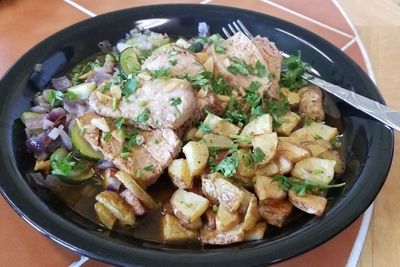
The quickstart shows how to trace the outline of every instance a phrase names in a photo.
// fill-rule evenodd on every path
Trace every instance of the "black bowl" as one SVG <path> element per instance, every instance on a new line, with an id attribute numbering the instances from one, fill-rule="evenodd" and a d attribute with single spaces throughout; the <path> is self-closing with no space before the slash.
<path id="1" fill-rule="evenodd" d="M 16 212 L 38 230 L 55 241 L 81 254 L 118 265 L 197 265 L 254 265 L 279 261 L 297 255 L 321 244 L 340 232 L 362 214 L 375 198 L 385 180 L 391 163 L 393 151 L 393 132 L 382 124 L 333 97 L 327 95 L 325 103 L 331 123 L 342 129 L 344 135 L 342 153 L 345 157 L 347 165 L 346 173 L 340 178 L 348 184 L 344 189 L 331 191 L 327 194 L 330 200 L 326 213 L 320 218 L 304 215 L 294 220 L 281 230 L 272 229 L 264 240 L 221 247 L 209 247 L 197 249 L 182 246 L 174 247 L 149 242 L 106 231 L 73 211 L 47 191 L 37 187 L 26 175 L 32 168 L 33 159 L 25 150 L 23 127 L 18 118 L 21 113 L 29 109 L 31 100 L 38 89 L 46 85 L 52 77 L 59 74 L 98 51 L 96 44 L 106 39 L 114 43 L 124 37 L 125 32 L 138 25 L 150 25 L 153 31 L 165 32 L 173 36 L 196 36 L 198 22 L 207 21 L 212 32 L 219 32 L 222 26 L 236 19 L 241 19 L 252 32 L 268 37 L 275 42 L 280 49 L 290 54 L 296 54 L 298 49 L 302 51 L 302 58 L 316 69 L 323 79 L 354 91 L 371 99 L 384 103 L 383 98 L 373 83 L 357 64 L 329 42 L 306 30 L 288 22 L 262 14 L 228 7 L 200 5 L 163 5 L 127 9 L 102 15 L 79 23 L 61 31 L 43 41 L 26 53 L 6 74 L 0 84 L 0 132 L 1 178 L 0 183 L 3 195 Z M 42 64 L 41 75 L 32 72 L 36 63 Z"/>

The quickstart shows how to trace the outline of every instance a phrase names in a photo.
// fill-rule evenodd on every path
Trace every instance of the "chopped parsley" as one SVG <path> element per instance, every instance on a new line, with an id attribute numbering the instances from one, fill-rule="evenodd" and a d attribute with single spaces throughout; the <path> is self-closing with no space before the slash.
<path id="1" fill-rule="evenodd" d="M 141 145 L 144 141 L 144 139 L 142 135 L 131 135 L 133 136 L 129 137 L 128 142 L 128 147 L 130 148 Z"/>
<path id="2" fill-rule="evenodd" d="M 304 73 L 308 67 L 308 64 L 305 63 L 301 61 L 301 53 L 299 50 L 297 56 L 291 56 L 287 58 L 283 59 L 282 65 L 287 68 L 287 70 L 281 74 L 280 85 L 280 86 L 285 87 L 286 87 L 291 91 L 297 91 L 298 89 L 303 87 L 309 83 L 301 77 Z"/>
<path id="3" fill-rule="evenodd" d="M 229 137 L 235 142 L 245 142 L 243 143 L 251 144 L 252 141 L 250 136 L 248 135 L 230 135 Z"/>
<path id="4" fill-rule="evenodd" d="M 143 123 L 147 123 L 147 122 L 149 118 L 150 113 L 150 109 L 149 108 L 145 108 L 142 112 L 141 115 L 140 113 L 137 119 L 138 121 Z"/>
<path id="5" fill-rule="evenodd" d="M 123 126 L 125 122 L 125 118 L 121 117 L 117 119 L 116 119 L 114 124 L 115 126 L 118 130 L 122 130 Z"/>
<path id="6" fill-rule="evenodd" d="M 202 122 L 199 126 L 199 129 L 206 133 L 210 133 L 213 128 L 213 126 L 209 124 L 203 123 Z"/>
<path id="7" fill-rule="evenodd" d="M 95 67 L 99 67 L 102 65 L 99 59 L 95 59 L 95 60 L 85 63 L 76 65 L 71 71 L 71 83 L 73 86 L 79 84 L 80 82 L 80 77 L 85 74 L 89 72 Z"/>
<path id="8" fill-rule="evenodd" d="M 205 71 L 201 73 L 190 77 L 191 76 L 186 75 L 185 74 L 184 79 L 188 80 L 191 84 L 193 86 L 204 88 L 210 84 L 210 80 L 212 76 L 212 73 L 207 71 Z"/>
<path id="9" fill-rule="evenodd" d="M 267 74 L 267 70 L 265 66 L 258 60 L 257 61 L 255 65 L 255 68 L 257 76 L 260 78 L 265 77 Z"/>
<path id="10" fill-rule="evenodd" d="M 227 81 L 223 77 L 219 76 L 216 76 L 211 82 L 211 90 L 215 93 L 221 95 L 228 95 L 228 96 L 232 95 L 232 89 L 229 85 Z"/>
<path id="11" fill-rule="evenodd" d="M 172 66 L 176 66 L 177 62 L 176 58 L 175 60 L 169 60 L 169 64 Z"/>
<path id="12" fill-rule="evenodd" d="M 138 86 L 138 81 L 135 76 L 131 78 L 126 80 L 126 81 L 122 87 L 121 94 L 124 96 L 129 96 L 136 92 L 136 90 Z"/>
<path id="13" fill-rule="evenodd" d="M 181 104 L 182 102 L 181 98 L 179 97 L 172 97 L 174 98 L 170 98 L 170 102 L 171 106 L 174 106 L 175 107 Z"/>
<path id="14" fill-rule="evenodd" d="M 287 98 L 282 96 L 282 99 L 278 100 L 270 99 L 267 103 L 267 108 L 268 112 L 272 115 L 273 119 L 274 126 L 279 128 L 281 124 L 280 117 L 290 111 L 290 104 L 287 99 Z"/>
<path id="15" fill-rule="evenodd" d="M 141 170 L 139 169 L 138 168 L 135 172 L 135 176 L 136 178 L 140 178 L 142 174 Z"/>
<path id="16" fill-rule="evenodd" d="M 105 132 L 102 138 L 102 139 L 104 142 L 108 142 L 112 135 L 111 136 L 111 132 L 106 132 L 106 134 Z"/>
<path id="17" fill-rule="evenodd" d="M 214 34 L 209 38 L 214 45 L 215 47 L 215 52 L 220 53 L 220 54 L 225 52 L 226 49 L 222 44 L 224 40 L 219 34 Z"/>
<path id="18" fill-rule="evenodd" d="M 62 92 L 51 89 L 50 88 L 47 97 L 47 102 L 53 107 L 59 106 L 63 101 L 64 99 L 64 94 Z"/>
<path id="19" fill-rule="evenodd" d="M 251 154 L 253 161 L 253 162 L 257 164 L 258 163 L 262 162 L 264 160 L 265 156 L 264 152 L 260 149 L 262 148 L 257 147 L 255 148 L 253 148 L 253 150 Z"/>
<path id="20" fill-rule="evenodd" d="M 215 172 L 219 172 L 224 176 L 229 178 L 236 174 L 236 169 L 238 165 L 239 161 L 238 157 L 234 154 L 225 158 L 213 168 L 214 173 Z"/>
<path id="21" fill-rule="evenodd" d="M 246 114 L 241 113 L 241 106 L 240 102 L 237 102 L 234 96 L 231 96 L 227 110 L 225 114 L 225 117 L 227 121 L 232 123 L 237 124 L 240 126 L 244 125 L 247 121 L 248 119 L 246 115 Z"/>
<path id="22" fill-rule="evenodd" d="M 170 68 L 162 67 L 154 71 L 153 76 L 153 78 L 158 79 L 167 79 L 172 77 L 172 75 L 170 71 Z"/>
<path id="23" fill-rule="evenodd" d="M 68 154 L 63 156 L 63 155 L 52 156 L 50 159 L 51 160 L 52 174 L 54 175 L 58 175 L 65 176 L 71 173 L 73 169 L 76 164 L 76 161 L 74 160 L 72 152 Z"/>
<path id="24" fill-rule="evenodd" d="M 228 71 L 235 75 L 238 74 L 238 73 L 246 76 L 252 74 L 254 71 L 254 67 L 250 65 L 249 65 L 242 59 L 240 59 L 236 57 L 230 57 L 230 59 L 232 62 L 227 68 Z"/>
<path id="25" fill-rule="evenodd" d="M 257 81 L 253 81 L 247 90 L 245 100 L 251 105 L 250 118 L 255 118 L 264 114 L 263 99 L 262 94 L 258 93 L 258 89 L 263 85 L 261 83 Z"/>
<path id="26" fill-rule="evenodd" d="M 273 181 L 278 182 L 282 190 L 286 191 L 291 190 L 293 190 L 297 195 L 302 196 L 306 196 L 307 192 L 314 191 L 323 191 L 330 188 L 337 188 L 345 186 L 346 183 L 344 183 L 329 185 L 314 183 L 311 182 L 306 180 L 302 180 L 290 178 L 287 177 L 282 175 L 278 175 L 278 176 L 273 177 Z"/>
<path id="27" fill-rule="evenodd" d="M 150 165 L 148 165 L 142 169 L 146 170 L 144 171 L 152 172 L 156 169 L 154 167 L 151 163 Z"/>
<path id="28" fill-rule="evenodd" d="M 124 146 L 121 151 L 120 157 L 121 156 L 123 158 L 129 157 L 131 153 L 130 149 L 128 147 Z"/>

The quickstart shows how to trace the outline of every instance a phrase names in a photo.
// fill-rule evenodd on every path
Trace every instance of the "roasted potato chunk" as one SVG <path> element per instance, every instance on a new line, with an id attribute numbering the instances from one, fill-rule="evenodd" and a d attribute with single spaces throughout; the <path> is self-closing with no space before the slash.
<path id="1" fill-rule="evenodd" d="M 289 111 L 289 112 L 281 116 L 279 119 L 281 123 L 281 124 L 276 130 L 279 134 L 283 134 L 284 135 L 289 136 L 290 134 L 297 125 L 301 119 L 300 116 L 293 112 Z"/>
<path id="2" fill-rule="evenodd" d="M 252 136 L 252 144 L 254 149 L 258 147 L 259 148 L 261 149 L 264 154 L 264 159 L 260 162 L 257 164 L 262 165 L 268 163 L 275 155 L 277 150 L 278 138 L 276 133 L 275 132 L 273 133 L 262 134 L 258 135 Z"/>
<path id="3" fill-rule="evenodd" d="M 115 176 L 124 186 L 148 208 L 150 209 L 154 209 L 158 207 L 157 203 L 153 200 L 151 196 L 147 194 L 147 193 L 136 181 L 125 172 L 124 171 L 120 171 L 115 174 Z"/>
<path id="4" fill-rule="evenodd" d="M 190 171 L 188 163 L 186 159 L 176 159 L 171 162 L 171 163 L 168 168 L 168 173 L 171 178 L 171 179 L 175 186 L 176 186 L 183 189 L 191 188 L 193 183 L 193 178 L 190 174 Z"/>
<path id="5" fill-rule="evenodd" d="M 312 85 L 302 88 L 299 92 L 300 96 L 299 111 L 304 113 L 306 114 L 311 118 L 315 120 L 324 120 L 325 116 L 324 117 L 323 100 L 323 94 L 321 90 L 316 86 Z"/>
<path id="6" fill-rule="evenodd" d="M 264 222 L 258 222 L 254 228 L 246 232 L 245 233 L 243 241 L 252 241 L 259 240 L 263 239 L 265 232 L 267 229 L 267 224 Z"/>
<path id="7" fill-rule="evenodd" d="M 206 219 L 206 226 L 207 226 L 209 230 L 215 230 L 216 228 L 216 212 L 209 208 L 204 214 Z"/>
<path id="8" fill-rule="evenodd" d="M 325 209 L 327 203 L 327 199 L 326 198 L 308 193 L 304 196 L 300 196 L 295 193 L 294 191 L 290 190 L 289 191 L 288 195 L 291 203 L 297 208 L 305 212 L 310 214 L 314 214 L 318 216 L 321 216 Z"/>
<path id="9" fill-rule="evenodd" d="M 280 173 L 280 169 L 279 166 L 276 161 L 272 161 L 265 165 L 259 166 L 258 165 L 255 174 L 256 175 L 266 176 L 270 176 L 271 177 L 279 174 Z"/>
<path id="10" fill-rule="evenodd" d="M 294 144 L 290 142 L 284 141 L 280 141 L 277 146 L 277 150 L 278 154 L 285 156 L 288 160 L 294 163 L 295 163 L 303 159 L 311 157 L 311 155 L 310 151 L 300 146 L 301 145 Z"/>
<path id="11" fill-rule="evenodd" d="M 95 208 L 95 210 L 100 222 L 109 229 L 111 230 L 117 219 L 104 205 L 99 202 L 96 202 L 94 206 Z"/>
<path id="12" fill-rule="evenodd" d="M 281 189 L 278 182 L 274 182 L 272 178 L 264 176 L 256 176 L 255 179 L 254 189 L 257 196 L 260 202 L 261 203 L 265 203 L 278 202 L 286 198 L 287 194 L 284 190 Z"/>
<path id="13" fill-rule="evenodd" d="M 245 136 L 250 136 L 264 134 L 268 133 L 272 133 L 272 116 L 269 114 L 264 114 L 250 121 L 242 130 L 240 134 L 240 135 Z M 242 142 L 238 144 L 242 147 L 250 147 L 250 144 L 247 144 L 243 142 Z"/>
<path id="14" fill-rule="evenodd" d="M 203 124 L 212 126 L 211 127 L 211 133 L 225 136 L 229 137 L 231 135 L 235 135 L 239 133 L 240 129 L 241 128 L 237 126 L 215 115 L 211 113 L 208 113 L 208 114 L 205 119 L 204 118 Z M 195 135 L 198 138 L 202 138 L 204 134 L 204 133 L 200 128 Z"/>
<path id="15" fill-rule="evenodd" d="M 291 202 L 286 199 L 282 199 L 282 200 L 276 202 L 262 203 L 258 206 L 258 210 L 260 215 L 268 224 L 273 225 L 278 227 L 282 227 L 284 223 L 290 214 L 291 214 L 293 206 Z"/>
<path id="16" fill-rule="evenodd" d="M 338 131 L 337 128 L 332 127 L 322 123 L 312 122 L 310 124 L 303 127 L 308 133 L 314 136 L 314 139 L 322 139 L 329 142 L 333 139 L 338 135 Z"/>
<path id="17" fill-rule="evenodd" d="M 280 156 L 276 158 L 277 166 L 278 164 L 280 174 L 284 175 L 285 174 L 290 173 L 293 167 L 293 163 L 288 159 L 285 156 L 281 155 Z"/>
<path id="18" fill-rule="evenodd" d="M 187 229 L 180 224 L 178 219 L 175 216 L 167 214 L 162 218 L 162 226 L 163 240 L 167 242 L 187 241 L 192 240 L 196 240 L 199 234 L 195 231 Z"/>
<path id="19" fill-rule="evenodd" d="M 223 245 L 240 242 L 243 241 L 244 235 L 244 231 L 238 226 L 237 226 L 227 231 L 223 232 L 216 230 L 209 230 L 208 227 L 203 227 L 201 230 L 200 235 L 200 239 L 203 245 L 204 244 Z"/>
<path id="20" fill-rule="evenodd" d="M 249 152 L 251 152 L 247 149 L 239 149 L 236 153 L 237 156 L 239 160 L 238 165 L 236 169 L 236 174 L 237 178 L 243 177 L 245 178 L 249 178 L 255 175 L 255 165 L 250 162 L 249 161 Z"/>
<path id="21" fill-rule="evenodd" d="M 291 173 L 295 177 L 315 183 L 324 184 L 329 184 L 332 180 L 334 176 L 334 169 L 336 162 L 333 160 L 324 159 L 316 158 L 309 158 L 300 161 L 296 163 Z"/>
<path id="22" fill-rule="evenodd" d="M 117 193 L 110 191 L 103 191 L 96 196 L 96 200 L 105 206 L 122 224 L 129 225 L 134 225 L 135 221 L 135 215 L 132 209 Z"/>
<path id="23" fill-rule="evenodd" d="M 207 209 L 210 203 L 209 203 L 208 199 L 194 193 L 186 191 L 182 189 L 177 189 L 172 196 L 170 201 L 172 205 L 175 216 L 179 218 L 182 221 L 188 224 L 192 223 L 198 219 Z"/>
<path id="24" fill-rule="evenodd" d="M 209 201 L 213 204 L 219 204 L 219 202 L 215 184 L 215 180 L 218 178 L 224 179 L 223 178 L 223 176 L 219 173 L 210 173 L 212 174 L 204 175 L 201 177 L 202 185 L 202 191 L 203 193 Z"/>
<path id="25" fill-rule="evenodd" d="M 257 222 L 259 221 L 260 217 L 257 207 L 257 198 L 253 195 L 250 201 L 245 214 L 243 221 L 240 225 L 240 226 L 245 232 L 250 230 L 253 229 Z"/>
<path id="26" fill-rule="evenodd" d="M 334 168 L 335 173 L 340 175 L 341 174 L 344 172 L 345 166 L 345 165 L 338 151 L 334 150 L 328 150 L 318 155 L 319 158 L 327 159 L 336 161 L 336 164 Z"/>
<path id="27" fill-rule="evenodd" d="M 207 146 L 208 147 L 226 149 L 228 149 L 234 145 L 233 141 L 229 138 L 225 136 L 221 135 L 211 134 L 206 134 L 203 136 L 203 140 Z"/>
<path id="28" fill-rule="evenodd" d="M 41 171 L 41 170 L 45 172 L 46 173 L 50 173 L 51 167 L 51 161 L 49 160 L 36 160 L 34 168 L 34 171 Z"/>
<path id="29" fill-rule="evenodd" d="M 199 218 L 198 218 L 194 221 L 190 223 L 185 222 L 181 220 L 179 220 L 179 223 L 184 227 L 187 229 L 192 230 L 197 230 L 201 228 L 202 228 L 203 224 L 200 216 Z"/>
<path id="30" fill-rule="evenodd" d="M 244 194 L 242 190 L 241 190 L 236 186 L 230 182 L 223 178 L 216 178 L 214 183 L 218 200 L 220 204 L 220 205 L 224 205 L 230 212 L 235 212 L 238 208 L 244 197 Z"/>
<path id="31" fill-rule="evenodd" d="M 310 151 L 313 157 L 316 157 L 322 153 L 330 149 L 331 147 L 331 145 L 326 141 L 322 139 L 312 141 L 304 142 L 301 145 Z"/>
<path id="32" fill-rule="evenodd" d="M 200 175 L 203 170 L 207 164 L 208 159 L 209 155 L 209 151 L 207 146 L 206 144 L 202 142 L 198 142 L 190 141 L 182 148 L 182 151 L 185 155 L 190 170 L 190 174 L 192 177 L 195 176 Z"/>
<path id="33" fill-rule="evenodd" d="M 220 205 L 218 208 L 216 216 L 216 229 L 219 231 L 226 231 L 232 228 L 237 225 L 240 221 L 240 217 L 238 213 L 236 212 L 233 213 L 228 210 L 224 205 Z"/>

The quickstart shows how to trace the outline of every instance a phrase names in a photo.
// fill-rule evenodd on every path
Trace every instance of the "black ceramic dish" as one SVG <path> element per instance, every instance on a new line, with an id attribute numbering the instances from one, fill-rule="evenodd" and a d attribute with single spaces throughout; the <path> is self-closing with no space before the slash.
<path id="1" fill-rule="evenodd" d="M 59 32 L 40 43 L 23 56 L 6 74 L 0 84 L 0 161 L 2 194 L 18 214 L 38 230 L 55 241 L 81 254 L 118 265 L 198 265 L 241 266 L 275 262 L 292 257 L 321 244 L 340 232 L 352 222 L 371 204 L 384 182 L 391 163 L 393 151 L 393 132 L 382 124 L 356 110 L 335 98 L 326 96 L 326 109 L 333 119 L 331 123 L 344 128 L 343 152 L 348 167 L 342 178 L 347 184 L 344 189 L 328 192 L 330 200 L 326 213 L 320 218 L 305 215 L 294 220 L 281 230 L 270 229 L 264 240 L 221 247 L 208 247 L 200 249 L 191 249 L 183 246 L 171 247 L 131 238 L 106 231 L 82 217 L 70 209 L 45 190 L 39 188 L 25 176 L 32 168 L 33 158 L 26 153 L 24 142 L 25 138 L 23 128 L 18 118 L 22 112 L 29 109 L 31 99 L 37 91 L 36 86 L 44 86 L 52 76 L 63 73 L 69 68 L 98 51 L 97 42 L 107 39 L 114 43 L 123 37 L 126 32 L 137 25 L 151 26 L 151 30 L 176 35 L 191 36 L 196 35 L 198 22 L 207 21 L 213 32 L 219 32 L 221 27 L 236 19 L 241 19 L 252 33 L 269 37 L 279 48 L 287 53 L 295 54 L 300 49 L 304 60 L 309 63 L 328 81 L 340 85 L 379 102 L 385 103 L 378 90 L 364 72 L 348 57 L 328 42 L 308 31 L 285 21 L 258 13 L 225 7 L 201 5 L 164 5 L 129 9 L 106 14 L 79 23 Z M 31 73 L 36 63 L 41 63 L 43 68 L 41 75 Z"/>

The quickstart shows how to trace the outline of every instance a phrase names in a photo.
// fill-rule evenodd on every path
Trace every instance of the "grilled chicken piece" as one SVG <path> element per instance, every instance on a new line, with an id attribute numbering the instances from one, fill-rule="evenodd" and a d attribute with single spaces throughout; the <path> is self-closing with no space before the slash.
<path id="1" fill-rule="evenodd" d="M 282 227 L 282 226 L 291 212 L 293 207 L 292 203 L 287 200 L 288 199 L 284 199 L 277 202 L 272 202 L 259 204 L 258 210 L 260 215 L 268 224 L 273 225 L 278 227 Z"/>
<path id="2" fill-rule="evenodd" d="M 325 209 L 327 203 L 327 199 L 323 197 L 311 194 L 312 193 L 307 193 L 306 196 L 300 196 L 291 190 L 290 189 L 288 195 L 291 203 L 296 207 L 301 210 L 310 214 L 314 214 L 318 216 L 321 216 Z"/>
<path id="3" fill-rule="evenodd" d="M 248 65 L 254 67 L 258 61 L 267 68 L 265 60 L 255 44 L 247 37 L 242 33 L 238 32 L 233 36 L 224 41 L 222 45 L 226 48 L 225 53 L 217 53 L 212 45 L 210 49 L 215 65 L 218 74 L 225 78 L 229 82 L 231 86 L 247 89 L 252 82 L 260 82 L 262 86 L 259 90 L 260 92 L 264 92 L 268 91 L 271 84 L 268 78 L 268 75 L 260 78 L 254 73 L 247 75 L 239 74 L 241 73 L 234 74 L 228 71 L 228 68 L 233 62 L 232 58 L 236 58 L 244 61 Z"/>
<path id="4" fill-rule="evenodd" d="M 173 45 L 167 45 L 155 50 L 151 56 L 146 59 L 142 65 L 142 70 L 148 70 L 153 72 L 162 68 L 167 68 L 173 76 L 181 78 L 186 75 L 190 76 L 194 76 L 201 73 L 205 71 L 203 66 L 198 59 L 192 52 L 177 45 L 171 44 Z"/>
<path id="5" fill-rule="evenodd" d="M 316 120 L 320 120 L 320 121 L 324 120 L 323 98 L 323 94 L 321 90 L 316 86 L 308 86 L 303 88 L 299 91 L 300 97 L 301 95 L 299 106 L 299 111 L 308 115 L 311 119 Z"/>
<path id="6" fill-rule="evenodd" d="M 159 129 L 155 129 L 151 131 L 138 131 L 138 134 L 144 139 L 142 144 L 131 148 L 129 155 L 121 155 L 122 148 L 126 145 L 120 133 L 112 123 L 108 125 L 111 131 L 111 136 L 105 137 L 110 134 L 101 131 L 91 123 L 94 118 L 103 118 L 93 112 L 79 115 L 77 118 L 77 124 L 83 131 L 83 136 L 91 145 L 96 150 L 100 150 L 104 155 L 105 159 L 113 162 L 117 168 L 126 172 L 136 179 L 143 186 L 147 186 L 153 184 L 162 173 L 169 165 L 179 152 L 181 148 L 182 144 L 178 136 L 170 128 Z M 129 125 L 124 127 L 129 131 Z"/>
<path id="7" fill-rule="evenodd" d="M 255 45 L 262 55 L 264 60 L 266 63 L 267 68 L 271 74 L 272 78 L 271 85 L 270 89 L 268 93 L 269 96 L 275 98 L 279 97 L 278 89 L 279 91 L 279 84 L 281 69 L 282 57 L 274 42 L 270 42 L 266 37 L 257 36 L 252 39 L 253 44 Z"/>
<path id="8" fill-rule="evenodd" d="M 142 87 L 126 99 L 121 100 L 118 107 L 114 110 L 112 104 L 102 100 L 112 98 L 104 95 L 97 91 L 93 92 L 89 99 L 89 105 L 99 114 L 106 117 L 118 118 L 122 117 L 138 128 L 143 129 L 148 129 L 148 127 L 157 128 L 169 128 L 176 129 L 183 125 L 191 116 L 196 106 L 196 99 L 190 83 L 185 80 L 177 79 L 170 79 L 166 80 L 160 79 L 145 81 Z M 148 114 L 148 119 L 143 119 L 143 114 Z"/>

